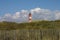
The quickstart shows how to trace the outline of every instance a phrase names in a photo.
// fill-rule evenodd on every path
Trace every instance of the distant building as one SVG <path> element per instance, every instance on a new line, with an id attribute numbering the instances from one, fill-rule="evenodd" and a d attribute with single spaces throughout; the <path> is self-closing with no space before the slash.
<path id="1" fill-rule="evenodd" d="M 29 22 L 32 22 L 32 15 L 33 14 L 29 13 Z"/>

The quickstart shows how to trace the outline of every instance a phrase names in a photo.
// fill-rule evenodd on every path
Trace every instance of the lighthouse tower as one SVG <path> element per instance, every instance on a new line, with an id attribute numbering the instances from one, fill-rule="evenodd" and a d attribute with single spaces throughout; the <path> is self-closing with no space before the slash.
<path id="1" fill-rule="evenodd" d="M 32 22 L 32 15 L 33 14 L 29 13 L 29 22 Z"/>

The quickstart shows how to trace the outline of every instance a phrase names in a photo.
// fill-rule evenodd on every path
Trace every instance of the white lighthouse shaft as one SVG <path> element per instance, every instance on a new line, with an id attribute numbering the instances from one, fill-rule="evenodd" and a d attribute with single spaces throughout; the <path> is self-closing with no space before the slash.
<path id="1" fill-rule="evenodd" d="M 29 17 L 29 22 L 32 22 L 32 17 Z"/>

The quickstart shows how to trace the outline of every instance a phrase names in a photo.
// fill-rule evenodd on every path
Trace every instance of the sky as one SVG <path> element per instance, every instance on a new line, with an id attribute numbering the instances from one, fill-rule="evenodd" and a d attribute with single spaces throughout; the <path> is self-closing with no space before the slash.
<path id="1" fill-rule="evenodd" d="M 33 20 L 37 20 L 35 19 L 40 20 L 55 20 L 60 19 L 60 0 L 0 0 L 0 21 L 8 21 L 21 22 L 28 20 L 28 13 L 31 12 L 33 16 L 32 15 Z"/>

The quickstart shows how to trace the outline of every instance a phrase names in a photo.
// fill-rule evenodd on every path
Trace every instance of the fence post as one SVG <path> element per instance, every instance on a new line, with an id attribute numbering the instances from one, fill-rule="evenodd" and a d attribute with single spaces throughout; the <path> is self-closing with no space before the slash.
<path id="1" fill-rule="evenodd" d="M 58 30 L 57 36 L 57 40 L 59 40 L 59 32 Z"/>
<path id="2" fill-rule="evenodd" d="M 40 30 L 40 36 L 41 40 L 42 40 L 42 30 Z"/>

